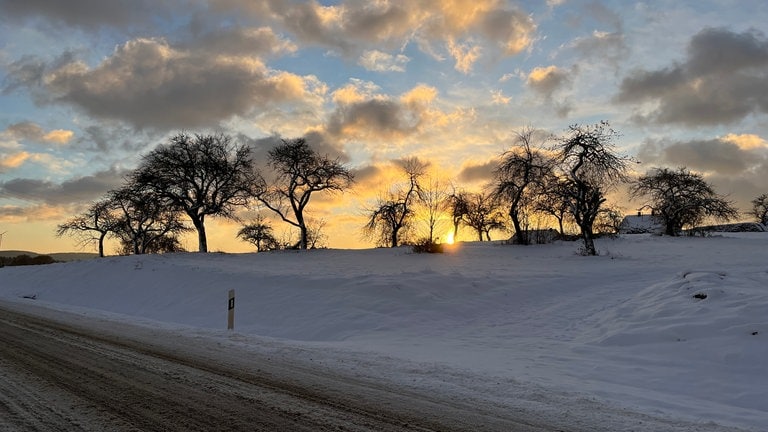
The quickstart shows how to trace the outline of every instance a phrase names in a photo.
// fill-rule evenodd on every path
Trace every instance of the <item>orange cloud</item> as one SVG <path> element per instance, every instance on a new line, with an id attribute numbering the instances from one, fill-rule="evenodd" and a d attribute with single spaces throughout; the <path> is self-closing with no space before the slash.
<path id="1" fill-rule="evenodd" d="M 0 158 L 0 167 L 5 168 L 16 168 L 20 166 L 32 156 L 31 154 L 25 151 L 16 153 Z"/>
<path id="2" fill-rule="evenodd" d="M 455 41 L 451 40 L 447 43 L 447 48 L 451 56 L 454 58 L 455 62 L 454 68 L 459 71 L 466 74 L 470 72 L 474 64 L 479 58 L 481 54 L 481 50 L 480 46 L 467 43 L 463 44 L 457 44 Z"/>
<path id="3" fill-rule="evenodd" d="M 438 90 L 434 87 L 422 84 L 420 84 L 402 95 L 400 99 L 405 104 L 411 106 L 428 104 L 432 102 L 437 98 Z"/>
<path id="4" fill-rule="evenodd" d="M 753 134 L 735 134 L 731 133 L 723 137 L 722 139 L 737 145 L 740 149 L 745 150 L 761 149 L 768 148 L 768 141 L 757 135 Z"/>
<path id="5" fill-rule="evenodd" d="M 42 137 L 43 141 L 59 144 L 66 144 L 72 139 L 74 135 L 74 131 L 60 129 L 56 129 L 49 132 Z"/>

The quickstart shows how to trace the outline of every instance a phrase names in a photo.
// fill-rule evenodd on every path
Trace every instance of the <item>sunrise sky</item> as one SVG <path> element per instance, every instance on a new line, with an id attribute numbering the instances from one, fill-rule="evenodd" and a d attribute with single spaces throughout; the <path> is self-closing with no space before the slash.
<path id="1" fill-rule="evenodd" d="M 322 152 L 341 157 L 356 173 L 357 185 L 344 195 L 314 198 L 309 208 L 314 218 L 326 220 L 329 247 L 370 247 L 374 244 L 360 239 L 363 210 L 393 182 L 394 161 L 412 155 L 431 162 L 436 177 L 470 189 L 482 186 L 488 180 L 493 160 L 508 147 L 513 133 L 529 126 L 560 134 L 569 124 L 607 120 L 622 134 L 618 149 L 642 162 L 633 168 L 642 173 L 653 166 L 685 166 L 702 174 L 744 211 L 754 197 L 768 190 L 768 37 L 763 31 L 768 20 L 768 3 L 762 0 L 576 1 L 413 0 L 389 1 L 182 0 L 153 1 L 45 0 L 0 0 L 0 233 L 4 233 L 1 248 L 53 252 L 78 250 L 73 238 L 54 238 L 55 227 L 121 183 L 123 174 L 136 167 L 139 156 L 179 131 L 228 133 L 253 147 L 260 161 L 277 137 L 307 136 Z M 234 238 L 239 224 L 215 220 L 208 223 L 210 250 L 249 251 L 251 246 Z M 616 199 L 627 214 L 639 206 L 619 194 Z M 278 234 L 288 230 L 285 224 L 274 222 Z M 194 236 L 184 246 L 196 250 Z"/>

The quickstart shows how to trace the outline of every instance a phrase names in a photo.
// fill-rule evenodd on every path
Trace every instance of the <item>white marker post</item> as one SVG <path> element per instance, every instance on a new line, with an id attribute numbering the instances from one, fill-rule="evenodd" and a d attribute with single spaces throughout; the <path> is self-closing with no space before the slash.
<path id="1" fill-rule="evenodd" d="M 227 330 L 234 330 L 234 317 L 235 295 L 235 289 L 229 290 L 228 311 L 228 323 Z"/>

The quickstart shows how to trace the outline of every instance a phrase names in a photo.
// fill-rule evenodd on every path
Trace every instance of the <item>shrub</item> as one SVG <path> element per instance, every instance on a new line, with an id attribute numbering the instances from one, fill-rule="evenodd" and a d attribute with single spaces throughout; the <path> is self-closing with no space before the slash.
<path id="1" fill-rule="evenodd" d="M 414 253 L 444 253 L 444 247 L 442 244 L 434 242 L 433 240 L 426 238 L 419 240 L 412 245 L 412 249 Z"/>
<path id="2" fill-rule="evenodd" d="M 0 267 L 5 266 L 14 266 L 37 265 L 50 264 L 56 262 L 53 258 L 47 255 L 38 255 L 33 257 L 27 254 L 23 254 L 13 257 L 0 257 Z"/>

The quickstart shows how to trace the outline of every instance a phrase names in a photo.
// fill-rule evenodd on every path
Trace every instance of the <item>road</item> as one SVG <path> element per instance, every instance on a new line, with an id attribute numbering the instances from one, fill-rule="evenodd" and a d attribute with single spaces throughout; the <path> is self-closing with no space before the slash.
<path id="1" fill-rule="evenodd" d="M 172 344 L 159 343 L 164 334 L 157 329 L 133 327 L 123 332 L 118 324 L 103 328 L 85 318 L 64 320 L 0 302 L 0 431 L 391 431 L 482 431 L 537 432 L 558 430 L 515 419 L 467 401 L 454 400 L 446 396 L 419 394 L 393 385 L 372 383 L 337 373 L 314 370 L 306 365 L 278 362 L 254 352 L 233 352 L 229 356 L 198 345 L 193 338 Z"/>

